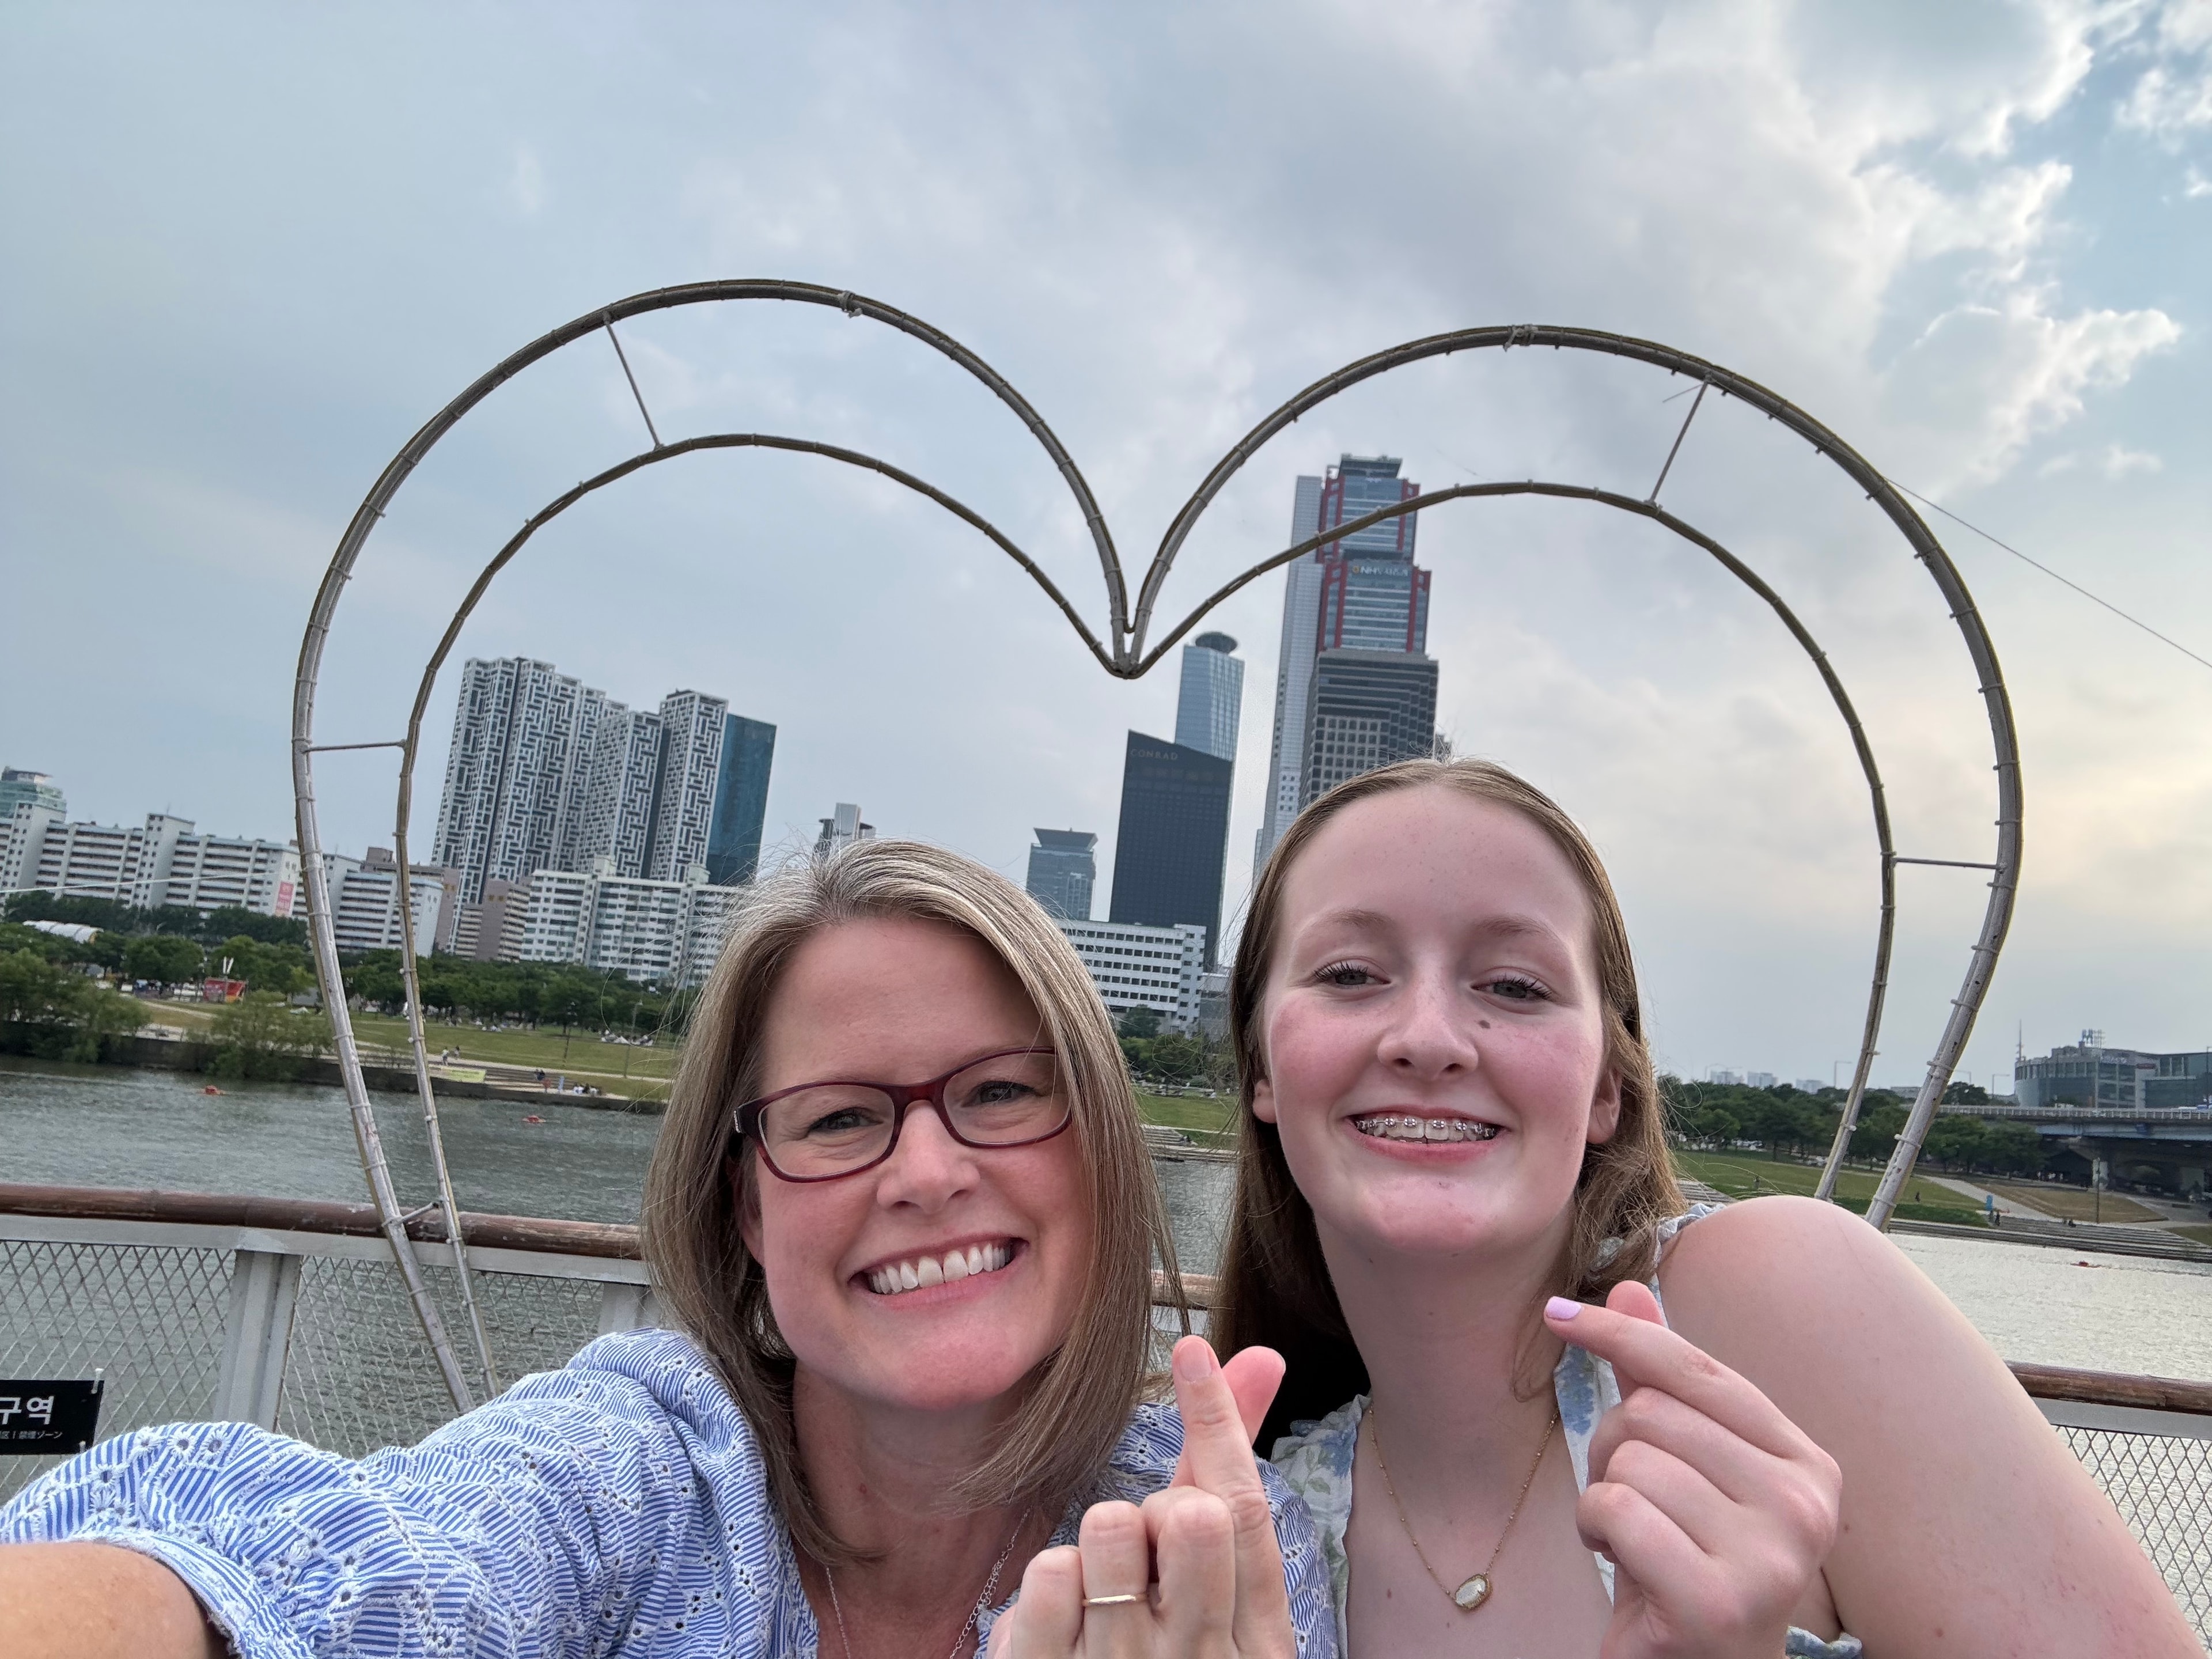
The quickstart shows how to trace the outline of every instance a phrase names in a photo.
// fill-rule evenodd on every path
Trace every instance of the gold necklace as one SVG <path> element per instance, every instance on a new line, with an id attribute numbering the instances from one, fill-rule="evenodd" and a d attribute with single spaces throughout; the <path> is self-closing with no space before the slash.
<path id="1" fill-rule="evenodd" d="M 1555 1409 L 1526 1478 L 1487 1562 L 1454 1589 L 1438 1575 L 1425 1553 L 1392 1482 L 1380 1439 L 1378 1415 L 1371 1401 L 1366 1413 L 1380 1469 L 1401 1524 L 1425 1570 L 1437 1587 L 1462 1612 L 1471 1613 L 1484 1604 L 1492 1592 L 1494 1567 L 1522 1507 L 1559 1419 Z"/>

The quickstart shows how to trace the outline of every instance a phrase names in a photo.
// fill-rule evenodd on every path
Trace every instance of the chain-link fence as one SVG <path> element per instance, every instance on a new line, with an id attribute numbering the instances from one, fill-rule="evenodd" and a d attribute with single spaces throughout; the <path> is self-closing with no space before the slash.
<path id="1" fill-rule="evenodd" d="M 0 1376 L 106 1378 L 102 1437 L 159 1422 L 209 1418 L 218 1396 L 226 1333 L 236 1322 L 233 1288 L 249 1252 L 208 1243 L 0 1240 Z M 287 1318 L 268 1337 L 283 1365 L 272 1426 L 283 1432 L 350 1456 L 419 1439 L 453 1415 L 453 1401 L 427 1349 L 398 1273 L 376 1242 L 293 1235 L 286 1242 L 301 1251 Z M 2096 1479 L 2159 1567 L 2202 1638 L 2212 1642 L 2212 1437 L 2067 1426 L 2057 1431 Z M 523 1252 L 483 1252 L 507 1268 L 478 1267 L 476 1292 L 503 1382 L 562 1364 L 601 1329 L 625 1322 L 642 1300 L 635 1262 L 544 1257 L 538 1273 L 513 1272 Z M 425 1273 L 466 1364 L 470 1353 L 453 1268 L 428 1264 Z M 0 1502 L 59 1462 L 58 1458 L 0 1458 Z M 1173 1338 L 1175 1321 L 1158 1319 L 1161 1358 Z"/>
<path id="2" fill-rule="evenodd" d="M 2201 1638 L 2212 1644 L 2212 1440 L 2069 1426 L 2058 1431 L 2112 1500 L 2160 1570 Z"/>

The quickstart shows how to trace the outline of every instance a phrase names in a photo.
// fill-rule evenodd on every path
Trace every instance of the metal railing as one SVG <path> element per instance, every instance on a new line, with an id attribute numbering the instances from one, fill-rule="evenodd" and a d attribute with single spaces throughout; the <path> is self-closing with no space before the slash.
<path id="1" fill-rule="evenodd" d="M 370 1205 L 0 1184 L 0 1376 L 106 1378 L 102 1437 L 159 1423 L 187 1419 L 254 1422 L 350 1456 L 420 1439 L 455 1413 Z M 2141 1540 L 2201 1636 L 2212 1642 L 2212 1384 L 2017 1364 L 2011 1369 Z M 635 1228 L 463 1212 L 461 1219 L 481 1311 L 514 1376 L 559 1367 L 594 1336 L 658 1322 Z M 0 1459 L 0 1502 L 60 1459 Z M 435 1210 L 409 1222 L 410 1237 L 442 1243 L 443 1218 Z M 453 1269 L 425 1265 L 434 1294 L 458 1308 Z M 1194 1305 L 1211 1300 L 1212 1282 L 1194 1273 L 1183 1279 Z"/>

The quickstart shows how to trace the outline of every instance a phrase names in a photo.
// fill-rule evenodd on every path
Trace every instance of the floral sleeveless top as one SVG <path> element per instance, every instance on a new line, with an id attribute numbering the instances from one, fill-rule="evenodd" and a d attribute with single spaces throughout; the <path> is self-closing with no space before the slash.
<path id="1" fill-rule="evenodd" d="M 1272 1461 L 1310 1511 L 1328 1569 L 1336 1620 L 1339 1654 L 1350 1657 L 1346 1613 L 1348 1597 L 1349 1565 L 1345 1541 L 1352 1514 L 1353 1465 L 1358 1432 L 1368 1403 L 1363 1394 L 1318 1421 L 1295 1423 L 1292 1434 L 1275 1442 Z M 1600 1419 L 1622 1398 L 1611 1364 L 1572 1345 L 1566 1346 L 1553 1374 L 1562 1431 L 1579 1491 L 1588 1488 L 1589 1447 Z M 1786 1659 L 1863 1659 L 1861 1642 L 1846 1633 L 1832 1643 L 1794 1626 L 1788 1632 L 1784 1650 Z M 1701 1204 L 1661 1224 L 1658 1246 L 1662 1254 L 1681 1228 L 1718 1206 Z M 1614 1565 L 1600 1554 L 1594 1560 L 1609 1599 L 1613 1592 Z"/>

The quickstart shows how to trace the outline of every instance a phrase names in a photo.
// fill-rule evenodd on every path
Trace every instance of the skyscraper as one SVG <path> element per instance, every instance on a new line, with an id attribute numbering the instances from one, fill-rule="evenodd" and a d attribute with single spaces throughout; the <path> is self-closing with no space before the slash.
<path id="1" fill-rule="evenodd" d="M 1090 920 L 1096 873 L 1094 851 L 1098 837 L 1091 832 L 1038 828 L 1034 830 L 1036 841 L 1029 852 L 1025 890 L 1055 917 L 1081 921 Z"/>
<path id="2" fill-rule="evenodd" d="M 538 867 L 552 867 L 560 856 L 563 814 L 574 773 L 577 715 L 587 690 L 547 663 L 519 657 L 489 660 L 471 659 L 465 664 L 432 860 L 459 872 L 463 902 L 477 902 L 487 878 L 520 880 Z"/>
<path id="3" fill-rule="evenodd" d="M 723 745 L 707 844 L 708 881 L 723 886 L 751 883 L 757 872 L 776 727 L 771 724 L 732 714 L 726 717 Z"/>
<path id="4" fill-rule="evenodd" d="M 664 697 L 660 708 L 662 752 L 645 878 L 662 881 L 683 881 L 692 865 L 705 865 L 718 777 L 726 738 L 727 701 L 690 690 L 677 690 Z"/>
<path id="5" fill-rule="evenodd" d="M 1185 923 L 1206 927 L 1205 963 L 1209 968 L 1217 961 L 1233 763 L 1200 750 L 1130 732 L 1127 738 L 1109 921 L 1170 927 Z"/>
<path id="6" fill-rule="evenodd" d="M 821 830 L 814 849 L 817 858 L 830 857 L 854 843 L 876 839 L 876 827 L 862 821 L 860 817 L 860 808 L 856 803 L 836 803 L 833 816 L 820 819 Z"/>
<path id="7" fill-rule="evenodd" d="M 1398 761 L 1432 754 L 1438 665 L 1426 655 L 1401 652 L 1327 650 L 1316 657 L 1308 738 L 1303 765 L 1301 808 L 1340 783 Z"/>
<path id="8" fill-rule="evenodd" d="M 1390 653 L 1426 663 L 1430 717 L 1433 718 L 1435 665 L 1425 658 L 1431 573 L 1413 564 L 1418 516 L 1407 513 L 1328 543 L 1287 567 L 1282 640 L 1268 788 L 1255 849 L 1256 871 L 1300 809 L 1321 793 L 1306 774 L 1308 757 L 1316 752 L 1339 761 L 1354 749 L 1380 754 L 1402 746 L 1405 709 L 1384 720 L 1390 735 L 1378 729 L 1369 744 L 1342 721 L 1373 719 L 1375 665 L 1352 674 L 1350 664 L 1340 665 L 1336 682 L 1340 696 L 1350 696 L 1355 682 L 1366 686 L 1355 698 L 1365 713 L 1340 710 L 1316 751 L 1315 730 L 1317 662 L 1323 653 L 1347 652 L 1358 658 Z M 1401 477 L 1399 459 L 1346 455 L 1322 477 L 1302 477 L 1297 481 L 1291 538 L 1293 544 L 1419 494 L 1419 485 Z M 1390 681 L 1402 690 L 1418 686 L 1423 671 L 1408 666 Z M 1432 734 L 1417 752 L 1428 753 Z"/>
<path id="9" fill-rule="evenodd" d="M 1176 742 L 1233 763 L 1237 750 L 1244 663 L 1234 656 L 1237 641 L 1220 632 L 1209 632 L 1199 635 L 1182 649 Z"/>
<path id="10" fill-rule="evenodd" d="M 643 877 L 661 763 L 662 722 L 658 714 L 609 702 L 599 718 L 592 759 L 578 799 L 568 817 L 576 827 L 559 869 L 588 871 L 598 859 L 610 859 L 615 874 L 628 878 Z"/>

